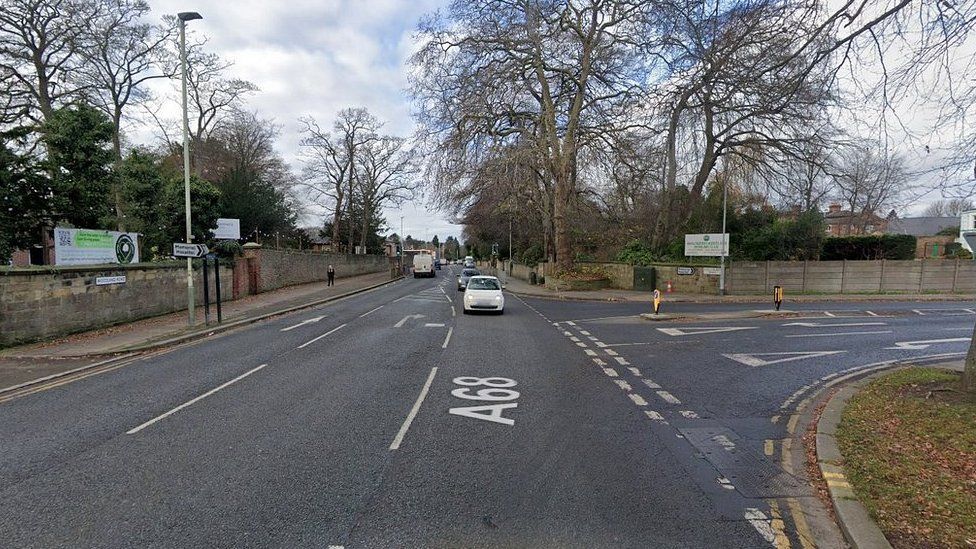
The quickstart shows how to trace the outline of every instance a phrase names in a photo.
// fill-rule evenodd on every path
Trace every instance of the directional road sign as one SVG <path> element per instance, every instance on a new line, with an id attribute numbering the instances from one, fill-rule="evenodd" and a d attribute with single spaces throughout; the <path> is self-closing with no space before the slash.
<path id="1" fill-rule="evenodd" d="M 200 258 L 205 256 L 209 251 L 208 246 L 200 244 L 178 243 L 173 243 L 173 255 L 176 257 Z"/>

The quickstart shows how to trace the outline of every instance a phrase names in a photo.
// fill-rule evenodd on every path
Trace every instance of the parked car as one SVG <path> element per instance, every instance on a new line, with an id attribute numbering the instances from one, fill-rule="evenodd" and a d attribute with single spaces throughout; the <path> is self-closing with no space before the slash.
<path id="1" fill-rule="evenodd" d="M 502 290 L 502 285 L 498 278 L 491 276 L 471 276 L 467 283 L 463 302 L 463 313 L 467 314 L 474 311 L 491 311 L 503 315 L 504 307 L 504 298 Z"/>
<path id="2" fill-rule="evenodd" d="M 480 275 L 480 273 L 477 269 L 471 268 L 466 268 L 461 271 L 460 277 L 459 275 L 458 280 L 458 291 L 465 291 L 468 282 L 471 277 Z"/>

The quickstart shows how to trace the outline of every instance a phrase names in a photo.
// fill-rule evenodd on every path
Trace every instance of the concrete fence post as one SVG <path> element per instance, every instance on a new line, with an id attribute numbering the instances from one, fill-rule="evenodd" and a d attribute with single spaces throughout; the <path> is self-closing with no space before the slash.
<path id="1" fill-rule="evenodd" d="M 917 293 L 921 294 L 923 291 L 924 286 L 923 286 L 925 270 L 925 266 L 926 262 L 925 259 L 922 259 L 920 269 L 919 275 L 918 288 Z"/>
<path id="2" fill-rule="evenodd" d="M 846 283 L 847 261 L 845 258 L 842 262 L 842 272 L 840 292 L 841 294 L 845 294 Z"/>
<path id="3" fill-rule="evenodd" d="M 959 268 L 960 261 L 958 257 L 955 260 L 955 262 L 953 274 L 953 278 L 951 292 L 956 294 L 957 290 L 957 284 Z"/>
<path id="4" fill-rule="evenodd" d="M 879 283 L 878 292 L 882 293 L 884 288 L 885 266 L 886 266 L 885 259 L 880 260 L 881 270 L 879 279 Z"/>
<path id="5" fill-rule="evenodd" d="M 801 292 L 806 292 L 807 288 L 807 278 L 808 260 L 804 260 L 803 265 L 802 277 L 801 282 Z"/>
<path id="6" fill-rule="evenodd" d="M 764 286 L 763 292 L 765 293 L 769 291 L 769 273 L 770 261 L 767 260 L 765 263 Z"/>

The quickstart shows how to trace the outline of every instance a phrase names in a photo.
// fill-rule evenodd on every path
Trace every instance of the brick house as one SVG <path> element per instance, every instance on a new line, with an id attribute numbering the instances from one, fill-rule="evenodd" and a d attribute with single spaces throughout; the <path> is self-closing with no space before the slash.
<path id="1" fill-rule="evenodd" d="M 872 213 L 855 214 L 850 210 L 844 210 L 840 204 L 832 203 L 825 214 L 826 232 L 828 236 L 844 236 L 881 234 L 885 232 L 889 221 L 893 216 L 894 211 L 886 218 L 882 218 Z"/>

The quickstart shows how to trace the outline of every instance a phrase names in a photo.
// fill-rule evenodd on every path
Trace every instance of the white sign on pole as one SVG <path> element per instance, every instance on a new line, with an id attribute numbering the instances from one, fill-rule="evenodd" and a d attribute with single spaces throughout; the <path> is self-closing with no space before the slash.
<path id="1" fill-rule="evenodd" d="M 55 265 L 123 264 L 137 263 L 139 259 L 138 246 L 138 233 L 125 233 L 114 231 L 60 228 L 54 228 Z"/>
<path id="2" fill-rule="evenodd" d="M 178 243 L 173 243 L 173 255 L 176 257 L 200 258 L 205 256 L 209 251 L 208 246 L 200 244 Z"/>
<path id="3" fill-rule="evenodd" d="M 126 276 L 122 275 L 123 276 L 114 276 L 96 277 L 96 285 L 105 285 L 126 284 Z"/>
<path id="4" fill-rule="evenodd" d="M 703 267 L 703 274 L 707 276 L 721 276 L 721 268 L 715 267 Z"/>
<path id="5" fill-rule="evenodd" d="M 214 238 L 218 240 L 236 240 L 240 239 L 240 220 L 231 218 L 217 218 L 217 228 L 213 231 Z"/>
<path id="6" fill-rule="evenodd" d="M 685 256 L 707 256 L 716 257 L 729 255 L 729 234 L 725 233 L 724 244 L 723 248 L 723 235 L 720 233 L 716 234 L 685 234 Z"/>

